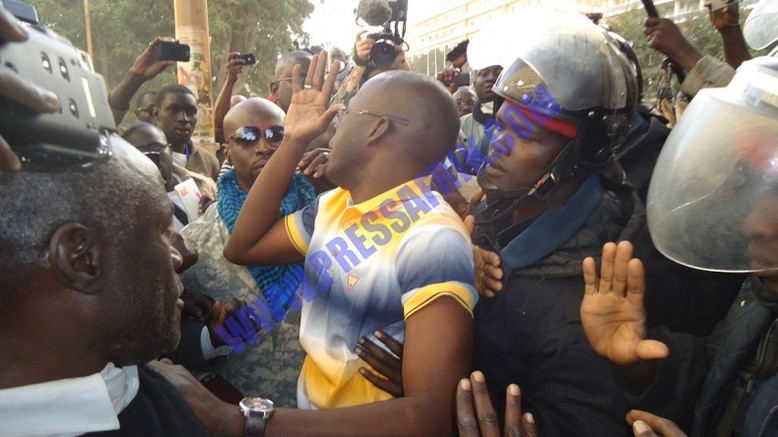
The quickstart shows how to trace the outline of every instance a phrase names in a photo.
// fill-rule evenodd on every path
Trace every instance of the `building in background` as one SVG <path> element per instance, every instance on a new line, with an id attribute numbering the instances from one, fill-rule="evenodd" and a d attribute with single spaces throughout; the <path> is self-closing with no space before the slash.
<path id="1" fill-rule="evenodd" d="M 425 0 L 423 10 L 415 10 L 414 4 L 417 0 L 410 0 L 409 5 L 409 20 L 407 38 L 409 48 L 408 55 L 414 71 L 434 75 L 445 67 L 445 54 L 461 41 L 472 37 L 480 30 L 489 26 L 502 17 L 519 13 L 525 7 L 545 7 L 589 13 L 602 13 L 604 18 L 612 17 L 643 6 L 641 0 L 449 0 Z M 655 0 L 654 2 L 666 17 L 679 21 L 684 19 L 685 15 L 698 12 L 705 7 L 706 0 Z M 741 0 L 741 7 L 753 7 L 759 0 Z"/>

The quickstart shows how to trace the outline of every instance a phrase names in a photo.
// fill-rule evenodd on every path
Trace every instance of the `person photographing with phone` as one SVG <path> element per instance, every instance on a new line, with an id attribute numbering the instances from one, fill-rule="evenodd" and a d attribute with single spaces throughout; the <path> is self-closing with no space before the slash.
<path id="1" fill-rule="evenodd" d="M 233 104 L 233 94 L 234 88 L 243 71 L 245 66 L 250 66 L 255 65 L 257 61 L 256 56 L 252 53 L 242 54 L 238 52 L 232 52 L 228 54 L 227 63 L 227 77 L 218 96 L 214 106 L 214 127 L 216 130 L 216 139 L 218 143 L 225 143 L 223 128 L 224 119 L 227 113 L 237 102 Z"/>

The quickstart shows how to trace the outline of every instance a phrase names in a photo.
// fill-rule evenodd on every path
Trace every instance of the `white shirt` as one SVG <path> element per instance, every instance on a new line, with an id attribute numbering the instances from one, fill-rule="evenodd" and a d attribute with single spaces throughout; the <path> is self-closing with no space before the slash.
<path id="1" fill-rule="evenodd" d="M 32 436 L 64 437 L 80 435 L 84 433 L 119 429 L 120 425 L 117 415 L 136 397 L 139 387 L 138 371 L 136 366 L 117 368 L 111 362 L 100 372 L 86 377 L 58 380 L 0 390 L 0 434 L 7 437 Z"/>

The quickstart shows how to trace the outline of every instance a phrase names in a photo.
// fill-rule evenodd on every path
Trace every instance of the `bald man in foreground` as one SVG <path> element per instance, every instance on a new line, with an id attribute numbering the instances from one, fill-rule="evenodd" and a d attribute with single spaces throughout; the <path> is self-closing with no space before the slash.
<path id="1" fill-rule="evenodd" d="M 176 384 L 210 430 L 221 430 L 226 435 L 240 435 L 244 431 L 266 436 L 322 434 L 357 435 L 445 435 L 455 433 L 454 400 L 456 384 L 470 370 L 472 309 L 476 302 L 469 236 L 459 218 L 439 194 L 430 190 L 426 173 L 454 146 L 458 130 L 457 108 L 447 91 L 429 79 L 411 72 L 386 72 L 368 81 L 353 99 L 333 139 L 327 176 L 340 187 L 321 195 L 315 205 L 279 220 L 277 212 L 284 190 L 309 142 L 321 134 L 340 108 L 327 106 L 332 92 L 336 68 L 324 79 L 325 53 L 314 58 L 303 88 L 293 79 L 294 93 L 287 117 L 285 140 L 265 167 L 250 192 L 224 253 L 232 262 L 248 264 L 305 262 L 305 279 L 301 290 L 303 310 L 300 337 L 306 356 L 298 383 L 298 407 L 316 410 L 274 409 L 263 398 L 243 399 L 243 415 L 235 406 L 224 404 L 205 393 L 179 368 L 168 366 L 161 370 Z M 358 369 L 363 365 L 360 336 L 372 337 L 379 328 L 403 340 L 403 398 L 396 399 L 371 385 Z"/>

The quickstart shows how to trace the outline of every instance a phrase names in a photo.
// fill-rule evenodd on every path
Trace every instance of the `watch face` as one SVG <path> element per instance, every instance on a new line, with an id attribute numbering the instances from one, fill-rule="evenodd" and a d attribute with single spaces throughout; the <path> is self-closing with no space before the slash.
<path id="1" fill-rule="evenodd" d="M 240 403 L 241 409 L 245 412 L 258 412 L 263 413 L 274 410 L 273 402 L 267 399 L 260 398 L 244 398 Z"/>

